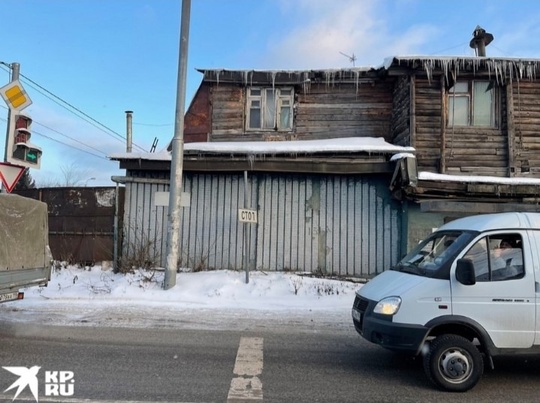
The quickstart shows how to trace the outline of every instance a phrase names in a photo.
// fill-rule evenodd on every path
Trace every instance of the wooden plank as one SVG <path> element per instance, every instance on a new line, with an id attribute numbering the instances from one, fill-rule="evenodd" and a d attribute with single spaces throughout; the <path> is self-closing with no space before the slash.
<path id="1" fill-rule="evenodd" d="M 410 120 L 409 128 L 410 142 L 410 146 L 416 147 L 416 99 L 416 77 L 412 74 L 410 78 L 409 86 L 410 100 L 409 98 L 410 108 L 409 112 Z"/>
<path id="2" fill-rule="evenodd" d="M 536 204 L 512 203 L 508 203 L 504 202 L 498 203 L 471 202 L 451 201 L 446 200 L 440 201 L 428 200 L 430 201 L 420 201 L 421 212 L 438 213 L 459 213 L 465 215 L 487 213 L 510 212 L 516 211 L 529 212 L 540 212 L 540 206 Z"/>

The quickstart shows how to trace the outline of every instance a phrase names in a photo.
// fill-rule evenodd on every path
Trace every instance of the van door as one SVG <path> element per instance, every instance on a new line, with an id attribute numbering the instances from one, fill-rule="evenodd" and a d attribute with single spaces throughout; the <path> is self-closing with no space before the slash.
<path id="1" fill-rule="evenodd" d="M 535 339 L 536 307 L 535 281 L 533 270 L 533 260 L 531 248 L 526 231 L 510 231 L 512 232 L 484 234 L 478 238 L 459 256 L 471 260 L 475 266 L 476 284 L 467 286 L 456 281 L 454 262 L 451 278 L 452 300 L 452 311 L 454 315 L 460 315 L 478 322 L 489 334 L 497 348 L 524 348 L 532 346 Z M 505 243 L 510 243 L 512 247 L 507 247 Z"/>
<path id="2" fill-rule="evenodd" d="M 536 300 L 536 327 L 535 338 L 534 345 L 540 345 L 540 252 L 539 248 L 540 244 L 540 231 L 536 230 L 536 231 L 529 230 L 531 231 L 527 231 L 529 237 L 534 264 L 533 269 L 535 282 Z"/>

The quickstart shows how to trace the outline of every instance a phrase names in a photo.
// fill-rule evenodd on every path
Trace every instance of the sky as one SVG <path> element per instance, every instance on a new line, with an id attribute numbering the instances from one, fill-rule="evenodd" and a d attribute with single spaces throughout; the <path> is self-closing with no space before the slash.
<path id="1" fill-rule="evenodd" d="M 203 77 L 196 69 L 287 70 L 303 70 L 379 66 L 389 56 L 475 56 L 469 45 L 473 30 L 479 25 L 494 36 L 494 40 L 487 48 L 487 55 L 495 57 L 540 58 L 540 23 L 540 2 L 533 0 L 457 0 L 453 1 L 417 0 L 191 0 L 189 24 L 187 84 L 178 91 L 179 36 L 182 0 L 0 0 L 0 15 L 5 17 L 0 25 L 3 40 L 0 46 L 0 87 L 10 82 L 10 63 L 20 63 L 21 82 L 33 102 L 25 111 L 33 118 L 31 142 L 44 150 L 40 169 L 29 171 L 39 188 L 68 183 L 83 186 L 114 186 L 110 176 L 123 176 L 117 161 L 110 161 L 108 155 L 125 152 L 126 110 L 133 111 L 133 152 L 149 151 L 157 138 L 156 152 L 164 149 L 174 134 L 177 93 L 184 94 L 187 109 Z M 6 133 L 7 106 L 0 99 L 0 133 Z"/>
<path id="2" fill-rule="evenodd" d="M 30 322 L 36 325 L 43 324 L 69 326 L 162 327 L 173 328 L 180 326 L 197 329 L 233 329 L 263 317 L 267 325 L 269 321 L 281 322 L 308 330 L 321 330 L 325 327 L 352 327 L 351 311 L 356 291 L 363 285 L 349 281 L 308 277 L 293 273 L 250 271 L 248 283 L 245 272 L 223 270 L 203 272 L 185 272 L 177 274 L 176 286 L 168 290 L 161 289 L 165 272 L 138 270 L 130 274 L 116 274 L 105 266 L 81 267 L 63 265 L 53 271 L 48 287 L 31 287 L 24 289 L 25 299 L 0 304 L 0 317 L 11 322 Z"/>

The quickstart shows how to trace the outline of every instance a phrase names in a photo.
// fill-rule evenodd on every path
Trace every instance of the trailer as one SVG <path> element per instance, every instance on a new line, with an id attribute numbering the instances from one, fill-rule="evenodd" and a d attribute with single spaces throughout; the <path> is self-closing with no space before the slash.
<path id="1" fill-rule="evenodd" d="M 19 290 L 32 286 L 45 286 L 50 281 L 52 262 L 52 257 L 49 246 L 48 237 L 48 218 L 47 205 L 43 202 L 13 194 L 1 193 L 0 198 L 0 302 L 4 302 L 23 298 L 25 294 Z"/>

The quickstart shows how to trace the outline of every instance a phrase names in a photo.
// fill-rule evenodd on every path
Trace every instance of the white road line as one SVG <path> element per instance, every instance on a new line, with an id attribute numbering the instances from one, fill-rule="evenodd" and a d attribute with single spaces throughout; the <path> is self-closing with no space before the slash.
<path id="1" fill-rule="evenodd" d="M 232 379 L 228 395 L 227 402 L 231 403 L 239 401 L 243 402 L 252 401 L 263 401 L 262 381 L 257 377 L 262 374 L 263 366 L 263 338 L 257 338 L 241 337 L 233 373 L 238 376 Z"/>

